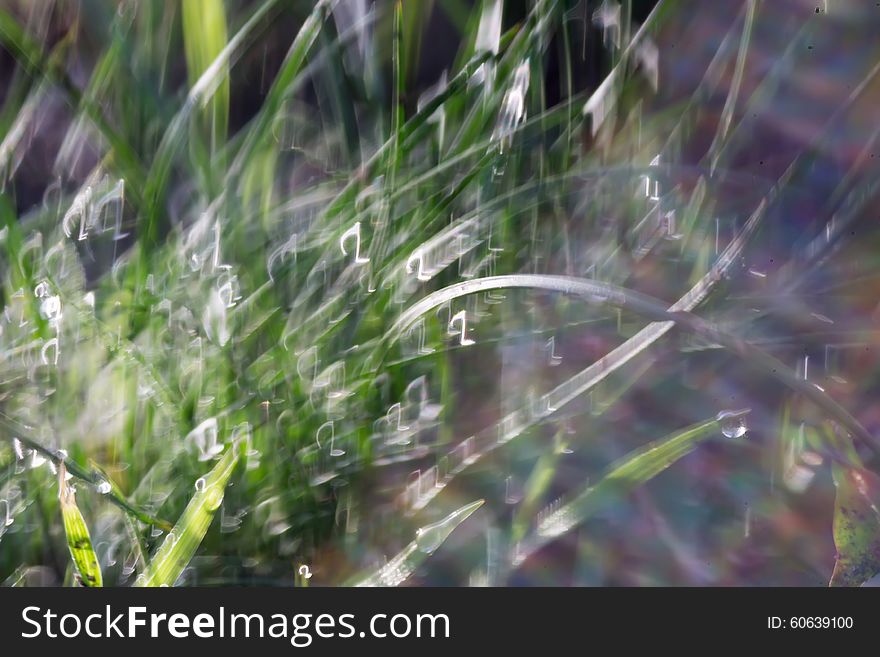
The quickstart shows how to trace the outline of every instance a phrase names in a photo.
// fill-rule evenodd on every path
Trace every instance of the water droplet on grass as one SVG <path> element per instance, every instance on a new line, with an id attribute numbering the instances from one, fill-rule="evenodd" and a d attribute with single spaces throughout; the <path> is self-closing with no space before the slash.
<path id="1" fill-rule="evenodd" d="M 728 438 L 739 438 L 743 436 L 747 433 L 748 429 L 741 411 L 734 412 L 732 411 L 723 411 L 717 415 L 717 419 L 721 426 L 721 430 L 723 435 Z"/>
<path id="2" fill-rule="evenodd" d="M 215 511 L 223 503 L 224 494 L 223 490 L 214 487 L 206 493 L 205 502 L 206 508 L 210 511 Z"/>

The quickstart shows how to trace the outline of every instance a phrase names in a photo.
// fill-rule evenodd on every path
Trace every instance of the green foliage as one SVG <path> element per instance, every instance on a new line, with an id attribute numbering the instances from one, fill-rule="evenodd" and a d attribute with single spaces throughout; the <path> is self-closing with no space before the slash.
<path id="1" fill-rule="evenodd" d="M 743 412 L 706 421 L 688 428 L 671 436 L 651 442 L 626 455 L 616 463 L 610 466 L 607 473 L 593 485 L 588 486 L 571 499 L 551 511 L 537 524 L 534 537 L 518 548 L 517 560 L 521 561 L 551 540 L 563 535 L 588 519 L 598 511 L 613 504 L 624 501 L 627 495 L 665 470 L 694 450 L 702 440 L 721 434 L 724 423 L 747 414 Z"/>
<path id="2" fill-rule="evenodd" d="M 778 454 L 813 473 L 831 471 L 838 499 L 832 525 L 839 555 L 832 584 L 860 585 L 877 570 L 876 441 L 859 418 L 860 398 L 797 370 L 793 346 L 814 347 L 813 303 L 835 307 L 835 291 L 812 290 L 811 267 L 850 277 L 850 262 L 877 264 L 847 238 L 874 193 L 868 155 L 844 172 L 798 240 L 774 282 L 755 287 L 777 255 L 764 248 L 799 196 L 846 113 L 865 116 L 859 85 L 779 174 L 735 172 L 755 140 L 754 117 L 765 115 L 821 27 L 802 24 L 770 68 L 753 65 L 772 3 L 743 3 L 708 60 L 687 61 L 700 77 L 681 97 L 664 95 L 651 56 L 687 7 L 663 1 L 636 25 L 625 1 L 615 29 L 598 26 L 592 3 L 433 0 L 383 1 L 359 15 L 356 2 L 184 1 L 180 3 L 14 3 L 0 11 L 0 44 L 16 61 L 0 114 L 0 521 L 0 576 L 12 585 L 66 579 L 65 544 L 81 581 L 87 585 L 306 584 L 305 565 L 320 583 L 399 585 L 432 568 L 428 559 L 469 516 L 486 539 L 457 531 L 456 580 L 501 583 L 535 574 L 528 558 L 605 509 L 629 514 L 633 493 L 651 480 L 657 517 L 675 513 L 698 486 L 719 486 L 717 514 L 689 508 L 670 521 L 673 547 L 705 521 L 708 548 L 725 555 L 747 547 L 739 513 L 746 498 L 759 516 L 791 501 L 772 486 L 796 469 Z M 708 475 L 680 470 L 682 485 L 658 475 L 721 430 L 721 419 L 690 424 L 734 404 L 754 409 L 756 439 L 743 449 L 705 444 Z M 679 549 L 657 550 L 657 578 L 694 577 Z M 800 552 L 778 581 L 830 564 Z M 784 428 L 776 444 L 759 423 L 785 404 Z M 584 552 L 614 555 L 622 521 Z M 854 441 L 847 451 L 811 427 L 832 422 Z M 865 337 L 833 325 L 820 337 L 842 347 Z M 61 471 L 61 496 L 43 494 L 57 484 L 51 468 Z M 441 18 L 452 42 L 435 37 Z M 663 75 L 679 60 L 670 47 Z"/>
<path id="3" fill-rule="evenodd" d="M 240 445 L 236 443 L 227 449 L 225 454 L 209 473 L 195 482 L 196 491 L 177 523 L 164 539 L 144 573 L 136 581 L 135 586 L 157 587 L 173 585 L 189 563 L 208 530 L 217 511 L 223 501 L 226 487 L 240 456 Z"/>
<path id="4" fill-rule="evenodd" d="M 195 86 L 201 77 L 219 56 L 227 43 L 227 30 L 225 10 L 222 0 L 184 0 L 181 5 L 184 40 L 188 72 L 191 86 Z M 228 62 L 219 75 L 220 80 L 205 108 L 203 122 L 207 128 L 206 133 L 210 138 L 210 149 L 213 153 L 224 144 L 227 135 L 229 104 Z"/>
<path id="5" fill-rule="evenodd" d="M 62 463 L 59 469 L 58 479 L 60 507 L 68 548 L 80 582 L 86 587 L 99 587 L 103 586 L 102 574 L 84 518 L 76 503 L 75 492 L 68 484 L 66 480 L 66 470 Z"/>

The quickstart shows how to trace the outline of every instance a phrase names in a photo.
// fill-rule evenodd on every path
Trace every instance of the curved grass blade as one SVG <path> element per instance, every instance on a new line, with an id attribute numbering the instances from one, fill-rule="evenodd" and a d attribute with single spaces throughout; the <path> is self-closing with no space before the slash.
<path id="1" fill-rule="evenodd" d="M 101 570 L 92 544 L 87 526 L 80 510 L 76 503 L 74 489 L 66 483 L 67 471 L 62 461 L 58 470 L 59 497 L 63 523 L 69 551 L 80 582 L 85 586 L 92 587 L 102 587 L 103 583 Z"/>
<path id="2" fill-rule="evenodd" d="M 505 416 L 496 426 L 487 447 L 473 455 L 460 469 L 449 472 L 446 480 L 434 487 L 417 501 L 413 508 L 422 508 L 455 476 L 463 469 L 470 466 L 494 448 L 513 439 L 536 420 L 554 412 L 596 386 L 608 376 L 625 365 L 672 329 L 674 321 L 651 322 L 636 334 L 603 357 L 544 395 L 536 414 L 533 409 L 519 409 Z M 738 258 L 749 239 L 753 236 L 765 214 L 766 202 L 761 202 L 742 229 L 721 254 L 709 270 L 675 303 L 668 308 L 670 312 L 691 311 L 701 303 Z"/>
<path id="3" fill-rule="evenodd" d="M 805 396 L 819 408 L 839 422 L 874 451 L 880 455 L 880 442 L 853 416 L 826 392 L 798 376 L 779 360 L 760 349 L 723 331 L 718 327 L 688 312 L 667 310 L 662 302 L 649 296 L 619 286 L 590 279 L 548 275 L 514 274 L 476 279 L 449 286 L 425 297 L 402 314 L 395 323 L 389 334 L 393 339 L 398 336 L 421 315 L 451 300 L 471 294 L 499 289 L 537 289 L 579 296 L 595 302 L 629 310 L 659 322 L 672 322 L 702 338 L 720 345 L 753 366 Z"/>
<path id="4" fill-rule="evenodd" d="M 145 571 L 136 581 L 135 586 L 151 587 L 172 586 L 186 567 L 206 534 L 216 512 L 223 500 L 225 488 L 238 460 L 239 452 L 239 444 L 235 442 L 226 452 L 220 460 L 208 474 L 200 480 L 195 493 L 172 531 L 168 534 Z"/>
<path id="5" fill-rule="evenodd" d="M 721 432 L 721 423 L 748 413 L 747 409 L 733 414 L 725 413 L 713 419 L 692 426 L 669 437 L 654 441 L 631 452 L 611 466 L 607 474 L 596 484 L 587 488 L 541 520 L 532 537 L 516 548 L 514 565 L 520 564 L 538 549 L 582 523 L 600 509 L 623 498 L 629 493 L 666 469 L 693 450 L 702 441 Z"/>
<path id="6" fill-rule="evenodd" d="M 420 565 L 447 539 L 450 534 L 483 504 L 485 500 L 477 500 L 455 511 L 436 523 L 425 526 L 417 530 L 415 539 L 385 565 L 374 573 L 356 579 L 349 585 L 361 587 L 398 586 L 411 576 Z"/>

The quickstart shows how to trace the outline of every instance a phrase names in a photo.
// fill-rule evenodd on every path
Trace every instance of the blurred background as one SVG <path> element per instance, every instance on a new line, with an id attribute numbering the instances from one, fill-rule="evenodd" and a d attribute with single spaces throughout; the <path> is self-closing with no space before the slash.
<path id="1" fill-rule="evenodd" d="M 0 282 L 0 580 L 10 584 L 70 584 L 83 572 L 70 558 L 58 497 L 60 464 L 65 462 L 85 521 L 106 586 L 149 581 L 163 544 L 195 539 L 192 556 L 177 555 L 173 585 L 341 585 L 364 581 L 403 585 L 754 586 L 868 582 L 880 569 L 877 378 L 877 121 L 880 6 L 858 1 L 417 0 L 105 2 L 0 0 Z M 214 484 L 222 498 L 202 534 L 175 521 Z M 706 438 L 648 464 L 644 446 L 708 423 Z M 719 335 L 666 321 L 669 307 L 704 319 Z M 498 276 L 525 276 L 469 293 L 448 290 Z M 220 484 L 211 476 L 237 448 L 236 467 Z M 561 293 L 551 281 L 598 284 Z"/>

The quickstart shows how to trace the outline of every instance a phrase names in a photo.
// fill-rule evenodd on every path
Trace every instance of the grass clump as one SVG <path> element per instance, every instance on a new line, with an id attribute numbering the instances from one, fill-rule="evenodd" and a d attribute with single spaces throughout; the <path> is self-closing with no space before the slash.
<path id="1" fill-rule="evenodd" d="M 558 0 L 239 2 L 185 0 L 179 3 L 12 2 L 0 10 L 3 88 L 0 122 L 0 581 L 61 583 L 71 564 L 86 585 L 379 584 L 782 584 L 863 583 L 875 568 L 876 511 L 857 484 L 877 469 L 875 424 L 865 407 L 877 384 L 871 354 L 876 340 L 866 302 L 850 281 L 876 279 L 875 234 L 865 226 L 875 191 L 871 139 L 859 155 L 833 148 L 870 108 L 873 63 L 854 56 L 847 94 L 819 100 L 799 133 L 777 148 L 781 112 L 804 94 L 792 72 L 829 75 L 798 47 L 860 26 L 805 17 L 785 22 L 785 43 L 760 27 L 778 19 L 771 2 L 704 10 L 676 2 Z M 810 542 L 787 541 L 792 513 Z M 705 40 L 681 37 L 693 25 L 719 38 Z"/>

